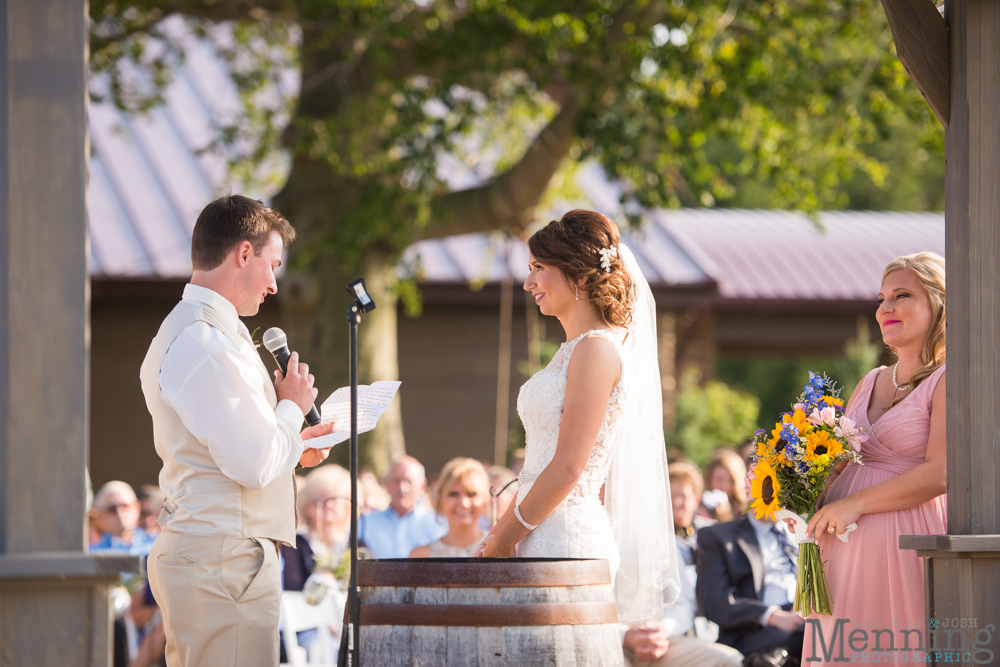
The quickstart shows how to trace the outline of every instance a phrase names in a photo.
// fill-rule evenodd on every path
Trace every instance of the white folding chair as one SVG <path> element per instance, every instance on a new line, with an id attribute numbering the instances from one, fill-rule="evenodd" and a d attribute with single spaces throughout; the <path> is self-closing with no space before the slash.
<path id="1" fill-rule="evenodd" d="M 322 666 L 327 667 L 337 667 L 337 648 L 330 630 L 331 626 L 339 629 L 342 621 L 343 607 L 342 593 L 338 590 L 330 590 L 319 605 L 311 605 L 306 602 L 301 592 L 291 591 L 282 591 L 281 604 L 281 627 L 288 663 L 282 663 L 290 667 Z M 318 635 L 317 640 L 305 647 L 299 646 L 297 633 L 308 629 L 315 629 Z"/>

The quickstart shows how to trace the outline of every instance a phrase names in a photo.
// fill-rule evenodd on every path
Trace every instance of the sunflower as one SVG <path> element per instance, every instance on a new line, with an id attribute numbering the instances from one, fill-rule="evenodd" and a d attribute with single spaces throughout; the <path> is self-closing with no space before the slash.
<path id="1" fill-rule="evenodd" d="M 778 452 L 776 452 L 774 447 L 769 441 L 761 441 L 756 444 L 755 456 L 754 461 L 766 461 L 772 465 L 777 461 L 776 456 Z"/>
<path id="2" fill-rule="evenodd" d="M 825 455 L 831 458 L 836 456 L 843 451 L 843 445 L 839 440 L 831 436 L 829 432 L 825 430 L 820 429 L 806 436 L 806 447 L 805 460 L 810 461 L 821 455 Z"/>
<path id="3" fill-rule="evenodd" d="M 767 461 L 761 461 L 754 468 L 755 479 L 751 482 L 751 494 L 754 500 L 750 509 L 755 509 L 757 518 L 761 519 L 766 516 L 773 521 L 775 512 L 779 509 L 778 499 L 780 494 L 780 486 L 774 469 Z"/>
<path id="4" fill-rule="evenodd" d="M 767 441 L 766 445 L 767 451 L 764 457 L 758 456 L 758 460 L 766 460 L 775 465 L 789 465 L 784 453 L 784 449 L 787 443 L 781 437 L 781 425 L 771 431 L 772 435 L 771 439 Z"/>
<path id="5" fill-rule="evenodd" d="M 770 452 L 767 458 L 771 459 L 775 463 L 781 465 L 789 465 L 787 458 L 784 454 L 784 449 L 787 443 L 781 436 L 781 432 L 786 424 L 792 424 L 798 431 L 800 436 L 813 426 L 807 421 L 805 412 L 799 408 L 792 413 L 783 415 L 782 421 L 775 424 L 775 428 L 771 432 L 772 436 L 767 443 L 770 448 Z"/>
<path id="6" fill-rule="evenodd" d="M 782 423 L 793 423 L 801 435 L 812 425 L 807 420 L 807 416 L 803 409 L 797 409 L 791 414 L 785 414 L 782 419 Z"/>
<path id="7" fill-rule="evenodd" d="M 831 396 L 826 396 L 822 399 L 828 406 L 843 407 L 844 403 L 842 399 Z"/>

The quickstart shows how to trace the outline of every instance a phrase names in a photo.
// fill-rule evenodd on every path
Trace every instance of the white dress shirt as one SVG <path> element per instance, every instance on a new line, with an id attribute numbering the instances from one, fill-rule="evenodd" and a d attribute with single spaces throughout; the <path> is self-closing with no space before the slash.
<path id="1" fill-rule="evenodd" d="M 291 400 L 281 400 L 273 410 L 261 386 L 261 360 L 246 326 L 240 321 L 235 306 L 224 297 L 209 289 L 189 284 L 184 288 L 183 299 L 208 305 L 239 332 L 242 340 L 237 340 L 204 322 L 194 322 L 173 340 L 164 358 L 159 377 L 160 388 L 164 400 L 178 415 L 187 429 L 205 446 L 223 474 L 244 487 L 251 489 L 261 489 L 276 479 L 294 470 L 304 450 L 299 433 L 303 420 L 303 411 Z M 175 461 L 167 461 L 161 473 L 160 486 L 169 498 L 185 483 L 189 470 Z"/>

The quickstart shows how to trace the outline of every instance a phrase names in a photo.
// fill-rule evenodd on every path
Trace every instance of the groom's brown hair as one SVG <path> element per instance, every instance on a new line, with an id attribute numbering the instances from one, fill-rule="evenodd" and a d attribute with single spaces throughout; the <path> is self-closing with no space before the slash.
<path id="1" fill-rule="evenodd" d="M 264 205 L 261 201 L 237 194 L 228 194 L 209 203 L 200 214 L 193 230 L 191 255 L 192 267 L 196 270 L 208 271 L 218 267 L 233 248 L 242 241 L 250 241 L 255 253 L 258 257 L 274 232 L 278 233 L 284 245 L 288 246 L 297 234 L 290 223 L 276 211 Z"/>

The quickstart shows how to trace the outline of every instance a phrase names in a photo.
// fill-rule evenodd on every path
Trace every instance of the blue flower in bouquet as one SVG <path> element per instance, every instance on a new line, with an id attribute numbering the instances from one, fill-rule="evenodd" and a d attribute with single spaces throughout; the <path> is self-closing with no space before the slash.
<path id="1" fill-rule="evenodd" d="M 825 405 L 824 400 L 824 394 L 822 390 L 816 388 L 810 384 L 805 385 L 803 393 L 800 400 L 808 413 Z"/>
<path id="2" fill-rule="evenodd" d="M 796 447 L 791 442 L 785 445 L 783 451 L 786 459 L 790 461 L 796 457 L 798 453 Z"/>
<path id="3" fill-rule="evenodd" d="M 810 469 L 810 464 L 805 461 L 799 461 L 796 465 L 797 472 L 801 475 L 804 475 L 808 473 Z"/>
<path id="4" fill-rule="evenodd" d="M 822 376 L 815 373 L 809 371 L 809 385 L 817 389 L 822 389 L 826 386 L 826 382 Z"/>
<path id="5" fill-rule="evenodd" d="M 784 423 L 780 432 L 780 438 L 786 442 L 789 446 L 793 446 L 798 443 L 799 437 L 798 429 L 795 424 L 786 422 Z"/>

